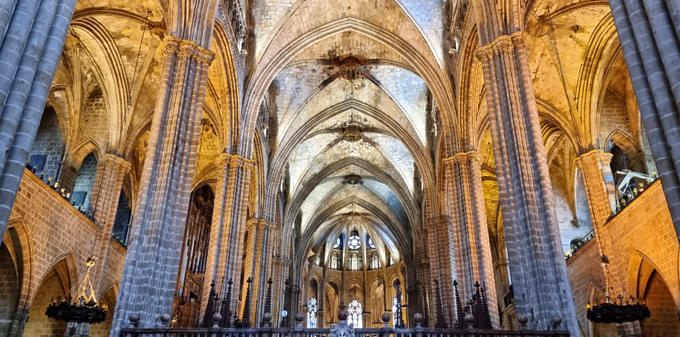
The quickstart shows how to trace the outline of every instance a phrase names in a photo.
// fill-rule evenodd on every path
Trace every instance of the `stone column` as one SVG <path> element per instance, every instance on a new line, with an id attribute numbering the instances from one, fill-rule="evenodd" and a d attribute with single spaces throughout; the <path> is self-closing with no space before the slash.
<path id="1" fill-rule="evenodd" d="M 272 223 L 264 219 L 254 218 L 250 218 L 247 222 L 247 230 L 249 234 L 247 243 L 248 251 L 244 253 L 246 254 L 245 265 L 245 278 L 252 278 L 252 297 L 250 317 L 251 319 L 250 326 L 255 327 L 260 324 L 264 308 L 264 301 L 266 293 L 266 286 L 268 266 L 269 238 L 270 230 Z M 245 299 L 245 288 L 242 295 Z"/>
<path id="2" fill-rule="evenodd" d="M 7 223 L 33 142 L 38 129 L 52 80 L 56 70 L 75 5 L 76 0 L 57 0 L 49 1 L 27 0 L 8 0 L 0 3 L 0 84 L 0 236 L 4 235 Z"/>
<path id="3" fill-rule="evenodd" d="M 109 249 L 112 238 L 112 232 L 115 220 L 120 193 L 125 177 L 130 169 L 130 163 L 124 159 L 113 154 L 105 154 L 101 160 L 99 161 L 90 203 L 94 220 L 102 229 L 101 234 L 95 244 L 95 254 L 98 260 L 92 277 L 98 299 L 106 289 L 103 289 L 105 279 L 104 270 L 106 270 Z"/>
<path id="4" fill-rule="evenodd" d="M 604 231 L 604 227 L 616 206 L 615 201 L 612 207 L 612 198 L 615 187 L 610 166 L 612 154 L 597 150 L 593 150 L 579 156 L 576 160 L 576 164 L 582 174 L 587 199 L 594 230 L 598 244 L 599 255 L 604 256 L 619 255 L 611 251 L 613 247 L 609 245 L 612 241 L 611 236 Z M 602 265 L 602 278 L 605 283 L 605 289 L 612 289 L 610 296 L 614 297 L 618 294 L 626 294 L 626 270 L 606 270 Z M 630 322 L 616 325 L 620 336 L 641 336 L 639 322 Z"/>
<path id="5" fill-rule="evenodd" d="M 430 287 L 431 305 L 430 312 L 432 313 L 431 320 L 436 326 L 452 328 L 455 323 L 454 299 L 453 282 L 456 278 L 456 269 L 457 271 L 454 243 L 455 240 L 450 218 L 443 216 L 441 217 L 426 219 L 427 237 L 427 244 L 430 269 L 433 274 L 430 279 L 431 283 Z"/>
<path id="6" fill-rule="evenodd" d="M 223 285 L 217 292 L 221 294 L 225 293 L 228 280 L 233 280 L 233 298 L 237 299 L 241 289 L 239 289 L 242 264 L 241 259 L 244 247 L 244 237 L 246 228 L 247 204 L 251 170 L 254 166 L 253 161 L 236 155 L 222 153 L 217 163 L 219 173 L 216 188 L 215 203 L 213 211 L 208 258 L 203 289 L 210 289 L 210 283 L 214 280 L 216 285 Z M 205 313 L 209 292 L 204 292 L 201 304 L 202 315 Z M 238 312 L 235 299 L 231 304 L 229 311 L 234 315 Z"/>
<path id="7" fill-rule="evenodd" d="M 577 157 L 576 164 L 581 174 L 584 184 L 585 192 L 594 229 L 598 235 L 601 228 L 608 220 L 616 206 L 616 201 L 612 199 L 615 188 L 611 171 L 610 165 L 612 154 L 604 152 L 600 150 L 593 150 Z M 612 200 L 614 204 L 612 208 Z"/>
<path id="8" fill-rule="evenodd" d="M 522 31 L 508 35 L 500 35 L 487 45 L 480 47 L 477 53 L 483 67 L 490 126 L 493 144 L 505 233 L 517 312 L 529 318 L 529 328 L 548 329 L 552 327 L 554 317 L 559 317 L 562 321 L 561 327 L 570 331 L 572 335 L 579 335 L 579 330 L 566 265 L 561 250 L 558 224 L 554 207 L 554 201 L 539 123 L 528 60 L 528 50 Z"/>
<path id="9" fill-rule="evenodd" d="M 496 291 L 488 232 L 488 227 L 481 174 L 481 160 L 479 154 L 475 151 L 460 153 L 443 160 L 445 179 L 445 185 L 447 192 L 448 210 L 453 218 L 456 256 L 457 274 L 461 298 L 468 301 L 475 290 L 475 283 L 479 282 L 486 290 L 489 310 L 492 327 L 499 328 L 499 321 Z"/>
<path id="10" fill-rule="evenodd" d="M 256 309 L 254 315 L 250 316 L 255 318 L 258 325 L 261 324 L 264 312 L 264 307 L 267 288 L 267 282 L 271 275 L 270 262 L 271 264 L 271 243 L 274 224 L 266 219 L 258 219 L 258 225 L 256 235 L 256 241 L 254 247 L 256 256 L 252 271 L 253 275 L 253 293 L 256 294 Z"/>
<path id="11" fill-rule="evenodd" d="M 436 317 L 433 313 L 433 304 L 432 281 L 433 273 L 431 273 L 430 262 L 426 248 L 429 242 L 416 243 L 414 257 L 411 269 L 407 267 L 407 273 L 414 277 L 407 279 L 409 287 L 415 286 L 415 297 L 409 297 L 408 324 L 413 327 L 415 323 L 413 316 L 417 312 L 423 315 L 424 319 L 423 326 L 430 326 L 433 318 Z M 391 308 L 391 303 L 387 298 L 386 308 Z M 416 269 L 412 272 L 409 270 Z"/>
<path id="12" fill-rule="evenodd" d="M 326 327 L 325 305 L 325 301 L 326 285 L 328 281 L 328 270 L 327 263 L 325 263 L 325 245 L 322 249 L 321 259 L 322 263 L 322 279 L 321 284 L 319 284 L 317 301 L 319 310 L 318 309 L 317 326 L 320 327 Z"/>
<path id="13" fill-rule="evenodd" d="M 200 123 L 209 65 L 213 58 L 213 53 L 193 42 L 168 35 L 161 46 L 163 57 L 159 93 L 154 112 L 146 157 L 140 181 L 137 203 L 132 222 L 132 234 L 126 258 L 110 336 L 118 337 L 120 329 L 128 325 L 130 316 L 137 316 L 139 320 L 138 327 L 147 328 L 161 325 L 160 318 L 169 319 L 172 308 L 185 223 L 190 200 L 191 186 L 200 131 Z"/>
<path id="14" fill-rule="evenodd" d="M 680 85 L 680 45 L 678 38 L 678 30 L 680 26 L 680 3 L 676 1 L 650 0 L 609 0 L 610 6 L 625 59 L 639 106 L 641 116 L 662 183 L 664 192 L 678 237 L 680 237 L 680 149 Z"/>

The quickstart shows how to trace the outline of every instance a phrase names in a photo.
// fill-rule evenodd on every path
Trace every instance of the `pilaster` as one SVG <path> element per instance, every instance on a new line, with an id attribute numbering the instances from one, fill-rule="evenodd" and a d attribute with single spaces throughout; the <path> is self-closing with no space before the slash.
<path id="1" fill-rule="evenodd" d="M 161 315 L 169 320 L 172 308 L 185 223 L 190 200 L 191 186 L 200 131 L 200 124 L 209 66 L 213 58 L 213 52 L 190 41 L 167 35 L 162 44 L 162 63 L 159 93 L 153 116 L 148 148 L 141 176 L 137 204 L 133 218 L 131 238 L 124 268 L 110 336 L 117 337 L 121 328 L 129 324 L 128 320 L 131 315 L 138 316 L 140 329 L 162 325 Z"/>
<path id="2" fill-rule="evenodd" d="M 579 330 L 566 266 L 560 247 L 560 238 L 548 168 L 541 134 L 528 59 L 528 49 L 522 31 L 508 35 L 501 35 L 489 44 L 479 48 L 477 54 L 482 64 L 486 89 L 486 97 L 498 179 L 505 234 L 516 305 L 518 314 L 529 318 L 529 328 L 551 329 L 553 317 L 560 317 L 562 321 L 561 327 L 569 330 L 572 335 L 579 335 Z"/>
<path id="3" fill-rule="evenodd" d="M 213 211 L 208 258 L 203 289 L 209 289 L 210 283 L 214 280 L 216 285 L 221 285 L 217 292 L 221 294 L 226 291 L 227 281 L 232 280 L 234 286 L 233 293 L 238 295 L 242 289 L 237 289 L 241 283 L 242 258 L 244 246 L 244 238 L 246 230 L 247 203 L 251 171 L 254 166 L 253 161 L 237 155 L 222 153 L 217 160 L 217 165 L 219 174 L 216 186 L 215 204 Z M 204 292 L 201 304 L 201 311 L 203 316 L 208 302 L 208 293 Z M 237 313 L 239 308 L 235 306 L 235 301 L 231 301 L 230 313 Z"/>
<path id="4" fill-rule="evenodd" d="M 475 283 L 479 282 L 486 289 L 491 323 L 494 328 L 499 327 L 499 321 L 496 291 L 488 232 L 488 228 L 481 174 L 481 160 L 479 154 L 475 151 L 459 153 L 443 160 L 448 206 L 448 211 L 453 219 L 457 272 L 460 294 L 463 299 L 468 300 L 475 289 Z"/>
<path id="5" fill-rule="evenodd" d="M 103 271 L 107 265 L 108 255 L 117 209 L 121 189 L 126 175 L 130 169 L 130 163 L 124 159 L 113 154 L 105 154 L 99 162 L 93 188 L 91 199 L 91 207 L 94 220 L 102 229 L 101 234 L 95 244 L 95 254 L 98 259 L 93 277 L 96 293 L 99 297 L 106 289 L 102 289 L 105 278 Z"/>

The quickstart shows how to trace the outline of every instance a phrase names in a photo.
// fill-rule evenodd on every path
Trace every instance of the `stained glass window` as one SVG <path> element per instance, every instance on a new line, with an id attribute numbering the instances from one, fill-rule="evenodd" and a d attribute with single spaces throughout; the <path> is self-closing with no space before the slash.
<path id="1" fill-rule="evenodd" d="M 307 302 L 307 328 L 316 328 L 317 320 L 317 315 L 318 309 L 317 300 L 314 298 L 310 298 Z"/>
<path id="2" fill-rule="evenodd" d="M 352 250 L 357 250 L 360 248 L 361 242 L 360 238 L 357 231 L 353 229 L 352 234 L 349 238 L 348 243 L 348 248 Z"/>
<path id="3" fill-rule="evenodd" d="M 393 298 L 392 309 L 392 315 L 393 327 L 395 327 L 397 326 L 398 312 L 399 311 L 398 304 L 398 300 L 396 296 Z"/>
<path id="4" fill-rule="evenodd" d="M 368 237 L 367 242 L 368 247 L 371 249 L 375 249 L 376 247 L 373 241 L 370 237 Z"/>
<path id="5" fill-rule="evenodd" d="M 378 269 L 380 268 L 378 256 L 375 252 L 371 254 L 370 267 L 370 269 Z"/>
<path id="6" fill-rule="evenodd" d="M 362 328 L 362 307 L 361 303 L 356 300 L 354 300 L 349 304 L 348 309 L 348 313 L 350 314 L 348 319 L 349 321 L 348 323 L 354 328 Z"/>
<path id="7" fill-rule="evenodd" d="M 338 254 L 332 254 L 331 259 L 331 263 L 330 268 L 333 269 L 339 269 L 338 260 Z"/>

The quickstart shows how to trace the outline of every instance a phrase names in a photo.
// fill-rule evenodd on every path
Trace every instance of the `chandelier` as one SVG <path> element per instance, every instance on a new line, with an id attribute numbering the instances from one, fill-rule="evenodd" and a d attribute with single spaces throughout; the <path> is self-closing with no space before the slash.
<path id="1" fill-rule="evenodd" d="M 604 301 L 600 303 L 586 305 L 587 313 L 587 319 L 596 323 L 619 323 L 640 321 L 650 317 L 650 311 L 644 301 L 638 301 L 635 297 L 631 296 L 624 301 L 625 296 L 621 295 L 617 296 L 618 301 L 612 301 L 609 295 L 609 287 L 607 287 Z M 602 263 L 605 273 L 607 282 L 609 280 L 609 272 L 608 267 L 609 261 L 605 254 L 602 257 Z"/>
<path id="2" fill-rule="evenodd" d="M 67 322 L 86 323 L 90 324 L 103 322 L 106 318 L 107 313 L 107 309 L 106 305 L 98 305 L 90 277 L 90 270 L 95 265 L 96 257 L 92 256 L 86 261 L 87 270 L 84 278 L 78 289 L 77 297 L 72 299 L 69 295 L 64 299 L 59 298 L 51 303 L 46 310 L 46 315 L 51 318 L 58 320 Z"/>
<path id="3" fill-rule="evenodd" d="M 650 317 L 650 311 L 645 303 L 636 301 L 632 296 L 624 302 L 624 297 L 620 295 L 618 297 L 618 302 L 614 301 L 612 304 L 609 297 L 605 297 L 605 302 L 591 306 L 586 304 L 587 312 L 587 316 L 588 320 L 598 323 L 619 323 L 639 321 Z"/>

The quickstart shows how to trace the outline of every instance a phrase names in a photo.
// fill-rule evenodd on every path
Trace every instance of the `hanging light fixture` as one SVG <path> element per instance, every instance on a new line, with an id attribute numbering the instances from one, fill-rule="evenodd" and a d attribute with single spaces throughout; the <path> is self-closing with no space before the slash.
<path id="1" fill-rule="evenodd" d="M 640 321 L 650 317 L 650 311 L 644 301 L 640 301 L 634 297 L 630 295 L 626 301 L 624 295 L 619 295 L 615 298 L 619 301 L 613 300 L 609 294 L 609 289 L 607 287 L 604 302 L 586 305 L 587 313 L 587 319 L 593 322 L 600 323 L 620 323 Z M 607 281 L 610 281 L 608 267 L 609 261 L 607 257 L 603 255 L 602 262 Z"/>
<path id="2" fill-rule="evenodd" d="M 59 298 L 51 303 L 46 310 L 46 315 L 51 318 L 58 320 L 67 322 L 86 323 L 90 324 L 103 322 L 106 318 L 107 313 L 107 309 L 106 305 L 100 305 L 97 301 L 90 277 L 91 268 L 96 264 L 96 256 L 91 256 L 86 262 L 87 270 L 85 276 L 78 289 L 77 296 L 72 299 L 69 295 L 64 299 Z"/>

